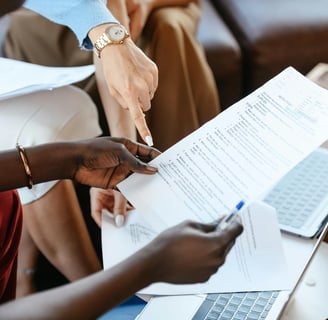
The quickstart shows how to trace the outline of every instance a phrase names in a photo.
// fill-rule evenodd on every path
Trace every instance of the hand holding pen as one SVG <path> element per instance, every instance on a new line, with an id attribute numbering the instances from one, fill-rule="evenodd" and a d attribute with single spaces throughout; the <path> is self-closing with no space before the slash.
<path id="1" fill-rule="evenodd" d="M 230 224 L 237 218 L 238 214 L 243 207 L 245 203 L 242 199 L 234 208 L 233 208 L 229 215 L 227 215 L 224 219 L 219 222 L 216 228 L 218 230 L 222 230 L 226 229 L 229 224 Z"/>

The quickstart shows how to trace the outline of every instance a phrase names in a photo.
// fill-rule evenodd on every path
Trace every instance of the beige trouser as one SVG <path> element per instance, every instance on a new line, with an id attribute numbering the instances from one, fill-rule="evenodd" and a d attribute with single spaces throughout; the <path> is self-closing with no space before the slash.
<path id="1" fill-rule="evenodd" d="M 197 1 L 185 7 L 169 7 L 156 10 L 150 16 L 141 38 L 138 42 L 140 46 L 159 67 L 159 86 L 152 102 L 152 107 L 146 116 L 157 148 L 163 151 L 219 113 L 219 104 L 217 90 L 213 75 L 208 65 L 202 48 L 197 41 L 195 36 L 200 15 L 200 8 Z M 57 25 L 25 9 L 21 10 L 12 15 L 12 21 L 5 46 L 5 56 L 40 64 L 54 66 L 69 66 L 92 64 L 92 53 L 80 50 L 76 39 L 72 32 L 65 27 Z M 80 84 L 82 88 L 88 92 L 98 106 L 101 106 L 94 77 Z M 107 123 L 100 112 L 102 128 Z"/>

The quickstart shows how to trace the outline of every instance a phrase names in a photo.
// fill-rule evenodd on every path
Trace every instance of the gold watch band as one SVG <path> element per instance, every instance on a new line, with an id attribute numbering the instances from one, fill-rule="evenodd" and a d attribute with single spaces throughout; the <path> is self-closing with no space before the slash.
<path id="1" fill-rule="evenodd" d="M 102 50 L 109 45 L 114 44 L 122 44 L 125 40 L 127 38 L 130 36 L 129 34 L 123 26 L 118 24 L 113 24 L 106 28 L 106 29 L 99 37 L 95 42 L 94 45 L 94 51 L 100 59 Z M 116 27 L 117 29 L 117 27 L 121 28 L 124 32 L 123 38 L 119 40 L 114 40 L 109 38 L 110 33 L 110 29 Z"/>

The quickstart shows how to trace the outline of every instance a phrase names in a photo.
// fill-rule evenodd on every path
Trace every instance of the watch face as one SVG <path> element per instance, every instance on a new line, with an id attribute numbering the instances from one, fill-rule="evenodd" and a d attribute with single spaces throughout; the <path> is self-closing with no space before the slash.
<path id="1" fill-rule="evenodd" d="M 125 35 L 125 31 L 122 26 L 118 25 L 116 26 L 112 26 L 108 31 L 109 36 L 112 41 L 122 41 L 124 39 Z"/>

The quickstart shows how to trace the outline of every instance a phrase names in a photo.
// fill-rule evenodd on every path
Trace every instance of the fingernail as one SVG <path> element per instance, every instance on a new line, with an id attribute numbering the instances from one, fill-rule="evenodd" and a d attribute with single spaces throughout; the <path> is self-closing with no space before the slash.
<path id="1" fill-rule="evenodd" d="M 116 215 L 115 219 L 115 223 L 117 227 L 122 227 L 124 223 L 124 219 L 125 220 L 123 215 Z"/>
<path id="2" fill-rule="evenodd" d="M 151 136 L 146 136 L 145 138 L 145 142 L 146 142 L 148 146 L 153 146 L 153 140 Z"/>
<path id="3" fill-rule="evenodd" d="M 147 165 L 147 169 L 150 171 L 154 172 L 158 172 L 158 169 L 149 165 Z"/>

